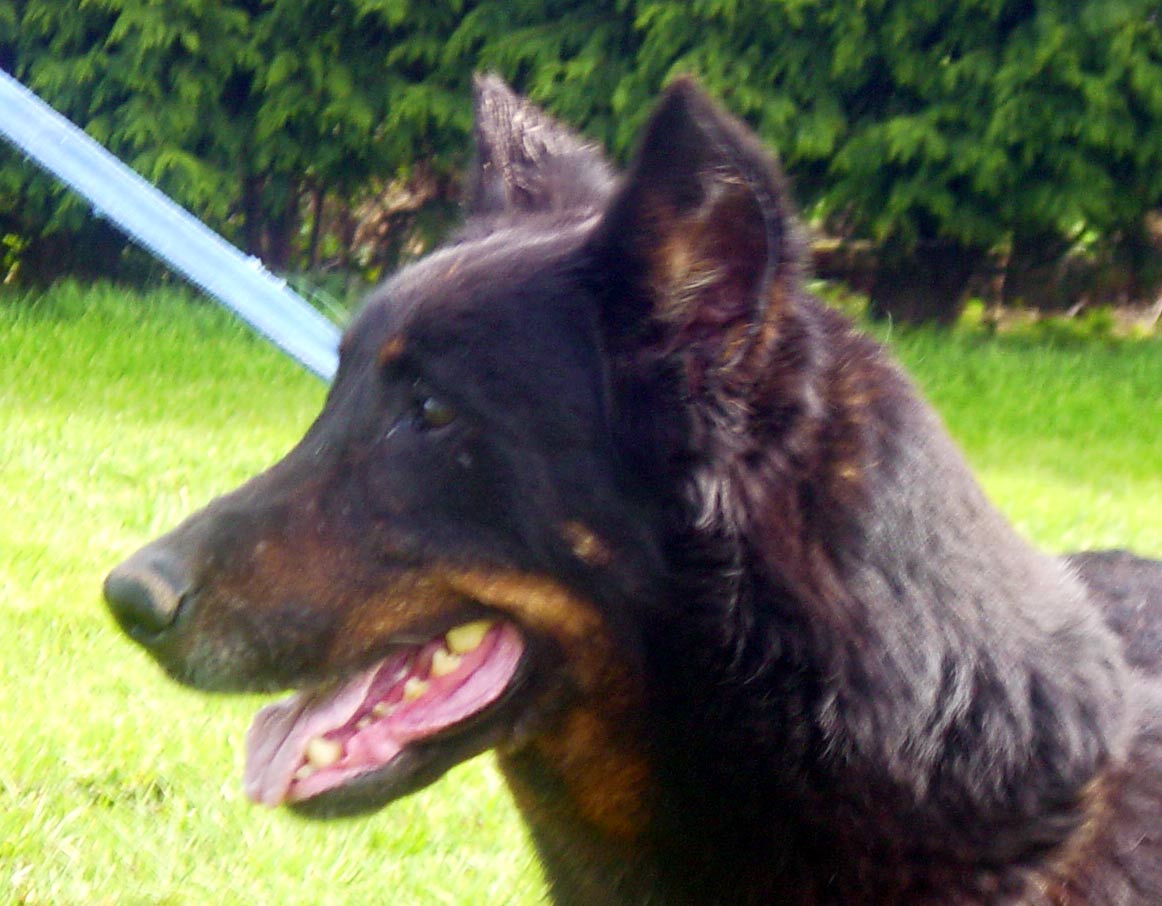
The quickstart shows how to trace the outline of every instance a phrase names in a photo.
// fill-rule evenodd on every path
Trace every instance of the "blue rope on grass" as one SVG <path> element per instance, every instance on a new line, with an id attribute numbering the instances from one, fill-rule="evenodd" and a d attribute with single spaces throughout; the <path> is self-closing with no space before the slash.
<path id="1" fill-rule="evenodd" d="M 0 69 L 0 134 L 93 205 L 94 213 L 111 221 L 131 238 L 239 316 L 254 329 L 311 372 L 328 382 L 337 369 L 338 328 L 268 271 L 257 258 L 245 255 L 146 181 L 13 78 Z"/>

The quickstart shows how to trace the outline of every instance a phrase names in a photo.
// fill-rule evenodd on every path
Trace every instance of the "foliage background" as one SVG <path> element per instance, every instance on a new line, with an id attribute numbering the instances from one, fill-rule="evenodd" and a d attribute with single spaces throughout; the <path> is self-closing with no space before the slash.
<path id="1" fill-rule="evenodd" d="M 658 89 L 677 72 L 693 72 L 777 149 L 814 224 L 873 258 L 872 311 L 949 319 L 968 289 L 1001 275 L 1005 299 L 1068 304 L 1095 294 L 1145 299 L 1159 280 L 1162 191 L 1162 11 L 1155 0 L 664 0 L 0 0 L 0 64 L 221 232 L 277 269 L 362 268 L 370 278 L 404 252 L 422 250 L 447 223 L 468 148 L 471 72 L 493 69 L 624 159 Z M 25 278 L 107 272 L 121 259 L 120 240 L 48 179 L 5 150 L 0 153 L 0 226 L 10 264 L 21 261 Z"/>
<path id="2" fill-rule="evenodd" d="M 1010 297 L 1042 284 L 1070 296 L 1068 261 L 1096 262 L 1128 294 L 1153 290 L 1153 219 L 1162 203 L 1162 25 L 1156 1 L 872 0 L 477 2 L 449 0 L 0 0 L 0 63 L 232 240 L 286 269 L 356 268 L 369 277 L 399 255 L 417 252 L 446 224 L 468 148 L 470 72 L 492 68 L 624 159 L 658 89 L 675 71 L 694 72 L 778 149 L 812 222 L 907 277 L 907 266 L 962 253 L 978 276 L 1000 266 Z M 0 901 L 27 904 L 541 902 L 543 889 L 524 834 L 494 770 L 478 759 L 431 788 L 359 824 L 319 826 L 254 811 L 237 792 L 238 742 L 257 701 L 198 697 L 163 682 L 154 667 L 120 638 L 99 605 L 101 575 L 126 552 L 280 455 L 312 418 L 321 389 L 207 303 L 67 283 L 25 295 L 0 287 L 0 483 L 7 515 L 0 523 L 0 687 L 0 739 Z M 1027 535 L 1053 550 L 1122 544 L 1159 556 L 1158 342 L 1082 338 L 1073 333 L 993 336 L 987 323 L 955 333 L 893 332 L 891 338 L 966 449 L 991 495 Z M 0 146 L 0 275 L 34 282 L 74 274 L 153 277 L 157 269 L 47 177 Z"/>

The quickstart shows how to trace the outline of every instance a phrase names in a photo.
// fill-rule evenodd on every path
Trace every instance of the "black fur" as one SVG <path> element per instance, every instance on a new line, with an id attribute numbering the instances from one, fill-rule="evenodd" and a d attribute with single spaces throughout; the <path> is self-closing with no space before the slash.
<path id="1" fill-rule="evenodd" d="M 480 609 L 510 619 L 526 635 L 531 653 L 521 682 L 481 736 L 426 747 L 422 773 L 369 781 L 317 811 L 374 808 L 486 745 L 494 745 L 542 857 L 555 901 L 564 904 L 982 904 L 1158 906 L 1162 893 L 1162 564 L 1112 552 L 1059 559 L 1033 551 L 987 502 L 937 418 L 882 349 L 804 291 L 800 241 L 783 179 L 755 139 L 684 80 L 670 88 L 646 130 L 633 169 L 618 183 L 598 151 L 490 77 L 478 82 L 477 158 L 468 220 L 446 247 L 389 280 L 346 334 L 340 372 L 320 420 L 285 461 L 138 554 L 109 581 L 112 608 L 175 677 L 207 688 L 313 684 L 367 665 L 397 638 L 422 636 Z M 160 569 L 174 590 L 161 601 L 125 593 L 126 577 Z M 431 399 L 455 420 L 424 423 Z"/>

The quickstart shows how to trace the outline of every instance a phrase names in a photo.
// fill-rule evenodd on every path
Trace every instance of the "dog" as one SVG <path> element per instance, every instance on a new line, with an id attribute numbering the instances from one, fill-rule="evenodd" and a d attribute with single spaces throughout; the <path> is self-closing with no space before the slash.
<path id="1" fill-rule="evenodd" d="M 645 128 L 632 167 L 619 179 L 599 150 L 489 75 L 476 80 L 475 156 L 464 224 L 441 248 L 398 272 L 371 296 L 342 339 L 339 370 L 318 419 L 283 460 L 133 555 L 106 578 L 105 595 L 116 621 L 178 681 L 203 690 L 298 690 L 259 712 L 248 734 L 244 788 L 255 802 L 320 817 L 369 812 L 434 781 L 456 763 L 492 748 L 536 845 L 555 903 L 590 904 L 1158 906 L 1162 894 L 1162 564 L 1117 551 L 1056 558 L 1032 550 L 987 501 L 940 422 L 885 351 L 804 289 L 804 244 L 782 174 L 754 136 L 685 78 L 670 85 Z"/>

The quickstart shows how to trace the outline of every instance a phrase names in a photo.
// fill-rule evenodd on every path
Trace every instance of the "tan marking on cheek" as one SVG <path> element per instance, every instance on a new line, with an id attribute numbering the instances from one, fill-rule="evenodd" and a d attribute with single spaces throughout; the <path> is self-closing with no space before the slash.
<path id="1" fill-rule="evenodd" d="M 606 566 L 612 561 L 612 555 L 605 542 L 583 523 L 576 521 L 567 521 L 560 528 L 561 535 L 576 558 L 592 566 Z"/>
<path id="2" fill-rule="evenodd" d="M 604 622 L 593 606 L 556 583 L 540 577 L 513 572 L 458 571 L 444 574 L 449 587 L 457 593 L 513 615 L 517 622 L 557 640 L 562 645 L 572 648 L 597 644 L 598 638 L 605 635 Z"/>
<path id="3" fill-rule="evenodd" d="M 572 682 L 586 693 L 602 683 L 609 664 L 617 662 L 606 626 L 594 606 L 551 580 L 510 571 L 462 570 L 437 568 L 421 571 L 403 571 L 391 576 L 386 585 L 368 590 L 346 609 L 340 635 L 346 639 L 383 641 L 402 632 L 413 632 L 417 626 L 440 624 L 450 618 L 468 619 L 473 601 L 510 616 L 516 624 L 534 633 L 551 639 L 567 654 Z"/>
<path id="4" fill-rule="evenodd" d="M 622 661 L 603 620 L 592 604 L 574 595 L 560 585 L 541 577 L 512 572 L 462 572 L 446 576 L 452 590 L 462 597 L 476 601 L 510 615 L 518 624 L 534 633 L 553 640 L 564 654 L 566 661 L 566 672 L 572 684 L 584 696 L 596 695 L 604 686 L 626 681 L 625 676 L 611 677 L 611 671 L 617 672 Z"/>
<path id="5" fill-rule="evenodd" d="M 538 734 L 531 744 L 562 781 L 578 815 L 606 835 L 626 840 L 636 837 L 648 822 L 650 772 L 636 728 L 641 716 L 643 692 L 640 681 L 611 636 L 607 625 L 593 605 L 548 579 L 516 573 L 461 573 L 449 577 L 450 584 L 460 593 L 509 614 L 521 625 L 555 640 L 566 658 L 565 670 L 579 692 L 579 701 L 548 729 Z"/>

